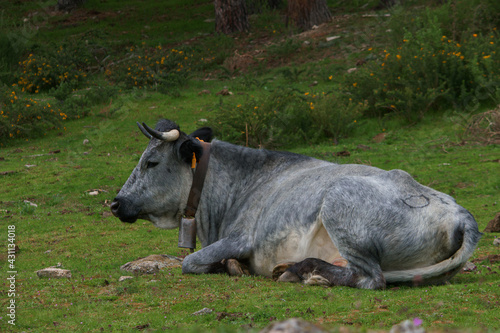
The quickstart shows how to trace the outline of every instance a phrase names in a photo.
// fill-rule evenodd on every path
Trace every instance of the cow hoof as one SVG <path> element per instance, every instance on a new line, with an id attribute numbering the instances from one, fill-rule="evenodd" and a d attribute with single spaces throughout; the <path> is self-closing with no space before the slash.
<path id="1" fill-rule="evenodd" d="M 238 260 L 234 259 L 227 259 L 222 261 L 226 269 L 226 272 L 231 276 L 237 276 L 250 275 L 249 271 L 247 266 L 240 263 Z"/>
<path id="2" fill-rule="evenodd" d="M 302 279 L 296 274 L 289 271 L 285 271 L 277 280 L 279 282 L 291 282 L 295 283 L 302 282 Z"/>
<path id="3" fill-rule="evenodd" d="M 286 262 L 288 263 L 284 263 L 276 265 L 273 269 L 272 274 L 272 279 L 276 281 L 277 280 L 278 280 L 283 273 L 285 273 L 286 270 L 295 264 L 294 262 Z"/>

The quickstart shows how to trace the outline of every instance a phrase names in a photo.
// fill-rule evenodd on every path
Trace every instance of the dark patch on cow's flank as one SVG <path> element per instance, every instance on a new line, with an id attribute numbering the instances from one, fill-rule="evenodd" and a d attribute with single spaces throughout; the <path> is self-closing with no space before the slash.
<path id="1" fill-rule="evenodd" d="M 440 196 L 436 194 L 432 194 L 432 196 L 433 196 L 441 201 L 441 203 L 446 204 L 444 205 L 448 205 L 450 204 L 446 201 Z"/>
<path id="2" fill-rule="evenodd" d="M 406 204 L 406 205 L 412 208 L 423 208 L 429 205 L 430 201 L 428 198 L 423 195 L 413 195 L 401 200 Z"/>

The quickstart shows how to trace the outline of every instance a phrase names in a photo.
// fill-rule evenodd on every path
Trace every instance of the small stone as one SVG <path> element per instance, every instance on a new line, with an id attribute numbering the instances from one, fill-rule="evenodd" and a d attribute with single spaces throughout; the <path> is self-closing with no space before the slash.
<path id="1" fill-rule="evenodd" d="M 495 238 L 493 242 L 493 245 L 496 246 L 500 246 L 500 238 Z"/>
<path id="2" fill-rule="evenodd" d="M 157 272 L 163 268 L 168 267 L 182 267 L 182 259 L 174 256 L 164 255 L 151 255 L 144 258 L 140 258 L 134 261 L 126 263 L 120 267 L 121 270 L 126 271 L 133 273 L 140 274 L 152 274 Z"/>
<path id="3" fill-rule="evenodd" d="M 493 219 L 489 222 L 487 226 L 484 230 L 484 232 L 500 232 L 500 212 L 498 212 Z"/>
<path id="4" fill-rule="evenodd" d="M 477 269 L 477 268 L 475 264 L 471 262 L 466 262 L 466 263 L 462 269 L 463 272 L 471 272 Z"/>
<path id="5" fill-rule="evenodd" d="M 308 322 L 298 318 L 292 318 L 284 321 L 278 322 L 271 324 L 258 333 L 301 333 L 305 332 L 312 333 L 326 333 L 327 331 L 317 325 Z"/>
<path id="6" fill-rule="evenodd" d="M 24 203 L 28 204 L 33 207 L 38 207 L 38 205 L 34 203 L 27 200 L 24 200 Z"/>
<path id="7" fill-rule="evenodd" d="M 36 273 L 39 278 L 71 278 L 71 272 L 70 270 L 52 267 L 47 268 L 36 271 Z"/>
<path id="8" fill-rule="evenodd" d="M 326 37 L 326 41 L 329 42 L 337 39 L 341 37 L 342 36 L 332 36 L 330 37 Z"/>
<path id="9" fill-rule="evenodd" d="M 121 276 L 118 280 L 118 282 L 121 282 L 129 279 L 133 279 L 135 277 L 131 276 Z"/>
<path id="10" fill-rule="evenodd" d="M 193 313 L 192 315 L 196 315 L 195 316 L 199 315 L 203 315 L 208 314 L 213 312 L 213 310 L 209 308 L 204 308 L 200 310 Z"/>
<path id="11" fill-rule="evenodd" d="M 416 326 L 413 322 L 409 320 L 406 320 L 401 323 L 393 326 L 390 331 L 390 333 L 425 333 L 425 330 L 421 327 Z"/>
<path id="12" fill-rule="evenodd" d="M 89 143 L 89 140 L 88 139 L 84 139 L 83 141 L 83 145 L 85 145 Z"/>
<path id="13" fill-rule="evenodd" d="M 92 191 L 88 193 L 89 195 L 94 196 L 98 195 L 99 193 L 99 191 Z"/>
<path id="14" fill-rule="evenodd" d="M 357 69 L 356 67 L 352 68 L 351 68 L 347 70 L 347 74 L 348 72 L 349 74 L 354 72 L 358 70 Z"/>

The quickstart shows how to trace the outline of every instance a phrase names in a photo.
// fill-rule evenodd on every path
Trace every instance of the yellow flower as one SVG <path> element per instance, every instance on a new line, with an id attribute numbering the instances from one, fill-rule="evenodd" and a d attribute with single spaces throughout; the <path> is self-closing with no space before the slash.
<path id="1" fill-rule="evenodd" d="M 473 34 L 473 37 L 477 38 L 475 37 L 479 36 L 477 34 Z"/>
<path id="2" fill-rule="evenodd" d="M 353 86 L 356 87 L 357 85 L 356 81 L 354 84 L 353 82 Z"/>

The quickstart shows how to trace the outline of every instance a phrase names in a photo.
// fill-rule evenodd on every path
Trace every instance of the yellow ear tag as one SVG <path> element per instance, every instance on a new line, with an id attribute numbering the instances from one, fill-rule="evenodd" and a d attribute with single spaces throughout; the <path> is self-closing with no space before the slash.
<path id="1" fill-rule="evenodd" d="M 192 163 L 191 168 L 194 169 L 196 168 L 196 164 L 197 164 L 195 153 L 193 151 Z M 201 142 L 205 142 L 197 137 L 195 138 Z"/>
<path id="2" fill-rule="evenodd" d="M 196 168 L 196 157 L 194 152 L 193 151 L 192 163 L 191 168 L 194 169 Z"/>

